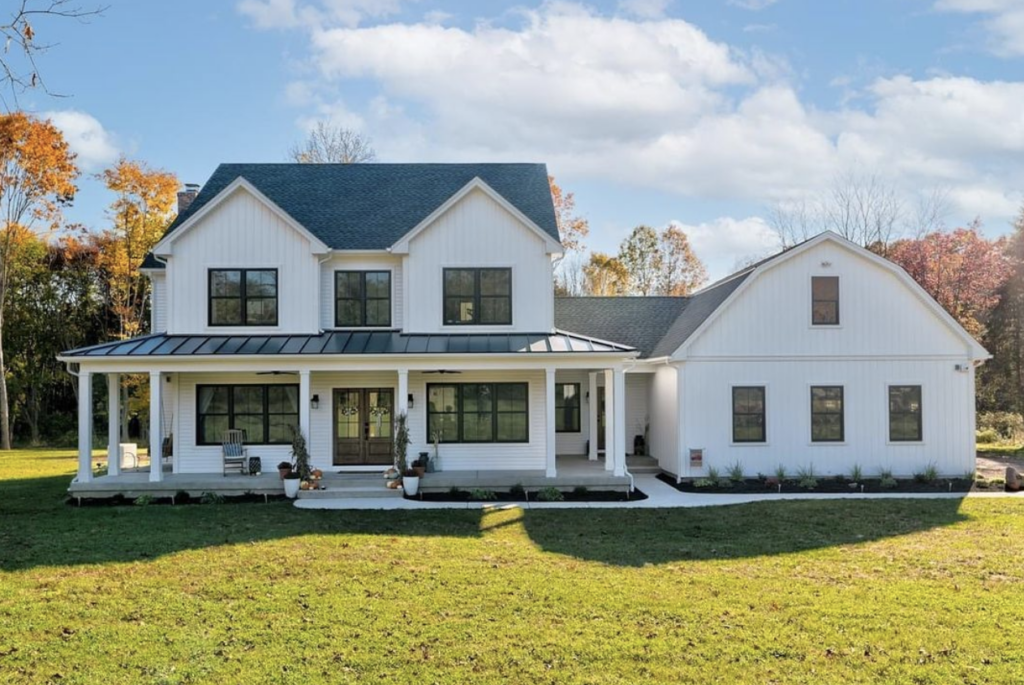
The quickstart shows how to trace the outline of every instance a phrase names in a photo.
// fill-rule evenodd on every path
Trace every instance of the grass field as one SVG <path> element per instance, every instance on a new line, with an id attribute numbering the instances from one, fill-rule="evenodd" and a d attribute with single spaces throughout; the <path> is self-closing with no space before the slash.
<path id="1" fill-rule="evenodd" d="M 1019 683 L 1024 681 L 1024 500 L 966 500 L 772 503 L 700 510 L 639 510 L 322 512 L 297 510 L 286 503 L 266 504 L 72 508 L 61 499 L 75 464 L 70 451 L 0 454 L 0 683 L 337 683 L 341 682 L 704 683 Z"/>

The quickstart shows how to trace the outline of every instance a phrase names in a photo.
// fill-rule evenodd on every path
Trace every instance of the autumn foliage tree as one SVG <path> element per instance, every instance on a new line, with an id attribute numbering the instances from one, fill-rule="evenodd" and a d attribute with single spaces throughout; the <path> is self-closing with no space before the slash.
<path id="1" fill-rule="evenodd" d="M 685 232 L 676 225 L 669 225 L 660 235 L 661 266 L 658 281 L 658 292 L 663 295 L 678 296 L 688 295 L 705 284 L 707 280 L 707 272 L 704 265 L 694 252 Z"/>
<path id="2" fill-rule="evenodd" d="M 986 410 L 1009 411 L 1024 415 L 1024 212 L 1015 223 L 1015 231 L 1007 241 L 1004 254 L 1009 264 L 1009 275 L 998 292 L 998 300 L 990 315 L 984 345 L 993 354 L 993 358 L 982 367 L 979 380 L 979 405 Z"/>
<path id="3" fill-rule="evenodd" d="M 630 280 L 628 271 L 618 258 L 599 252 L 595 252 L 590 255 L 589 262 L 583 267 L 585 290 L 589 295 L 598 296 L 622 296 L 628 294 Z"/>
<path id="4" fill-rule="evenodd" d="M 980 226 L 976 223 L 968 228 L 960 228 L 950 232 L 933 232 L 916 239 L 898 240 L 889 246 L 887 257 L 901 266 L 969 332 L 978 339 L 983 338 L 989 313 L 999 300 L 999 292 L 1010 272 L 1010 266 L 1004 253 L 1005 240 L 988 241 L 980 232 Z"/>
<path id="5" fill-rule="evenodd" d="M 0 116 L 0 449 L 11 449 L 10 403 L 7 386 L 7 369 L 3 345 L 5 336 L 3 312 L 5 308 L 9 280 L 15 273 L 22 249 L 28 242 L 27 233 L 35 230 L 50 231 L 59 224 L 61 207 L 71 202 L 76 191 L 74 182 L 78 175 L 75 159 L 60 131 L 50 122 L 18 112 Z"/>

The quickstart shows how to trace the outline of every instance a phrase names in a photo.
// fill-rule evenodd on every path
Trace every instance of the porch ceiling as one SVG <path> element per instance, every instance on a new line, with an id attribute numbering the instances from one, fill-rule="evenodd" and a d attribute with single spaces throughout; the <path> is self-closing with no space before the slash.
<path id="1" fill-rule="evenodd" d="M 178 335 L 158 334 L 71 350 L 61 354 L 62 358 L 77 360 L 90 358 L 191 357 L 334 355 L 414 355 L 545 354 L 584 355 L 590 353 L 630 353 L 636 351 L 632 347 L 562 331 L 550 333 L 426 334 L 404 334 L 397 331 L 336 331 L 310 335 Z"/>

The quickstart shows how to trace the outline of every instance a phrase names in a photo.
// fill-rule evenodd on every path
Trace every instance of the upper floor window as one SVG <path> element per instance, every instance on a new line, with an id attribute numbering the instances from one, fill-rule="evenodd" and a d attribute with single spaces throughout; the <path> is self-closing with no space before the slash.
<path id="1" fill-rule="evenodd" d="M 337 271 L 335 275 L 335 327 L 391 327 L 391 273 L 387 271 Z"/>
<path id="2" fill-rule="evenodd" d="M 922 425 L 922 390 L 920 385 L 906 385 L 904 386 L 889 386 L 888 390 L 889 398 L 889 439 L 893 442 L 920 442 L 923 436 Z"/>
<path id="3" fill-rule="evenodd" d="M 478 268 L 474 269 L 448 268 L 444 270 L 444 325 L 508 325 L 512 323 L 512 277 L 510 268 Z"/>
<path id="4" fill-rule="evenodd" d="M 845 434 L 844 429 L 844 388 L 840 386 L 811 386 L 811 442 L 843 442 Z"/>
<path id="5" fill-rule="evenodd" d="M 278 273 L 276 269 L 210 269 L 209 274 L 209 326 L 276 326 L 278 322 Z"/>
<path id="6" fill-rule="evenodd" d="M 765 398 L 765 386 L 760 386 L 732 387 L 733 421 L 733 443 L 766 443 Z"/>
<path id="7" fill-rule="evenodd" d="M 840 321 L 839 296 L 839 276 L 813 276 L 812 281 L 812 325 L 839 325 Z"/>
<path id="8" fill-rule="evenodd" d="M 580 404 L 581 383 L 563 383 L 555 385 L 555 402 L 556 432 L 577 433 L 581 430 L 580 426 L 581 420 Z"/>

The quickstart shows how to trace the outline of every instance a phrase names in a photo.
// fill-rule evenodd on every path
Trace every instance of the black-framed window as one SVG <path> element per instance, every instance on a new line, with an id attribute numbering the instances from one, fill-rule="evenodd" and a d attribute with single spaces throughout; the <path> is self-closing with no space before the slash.
<path id="1" fill-rule="evenodd" d="M 209 297 L 208 318 L 209 326 L 276 326 L 278 322 L 278 273 L 276 269 L 210 269 L 208 288 Z"/>
<path id="2" fill-rule="evenodd" d="M 443 320 L 445 325 L 508 325 L 512 323 L 512 268 L 446 268 L 443 272 Z"/>
<path id="3" fill-rule="evenodd" d="M 732 439 L 734 443 L 761 443 L 766 442 L 766 394 L 764 386 L 734 386 L 732 390 L 732 416 L 733 420 Z"/>
<path id="4" fill-rule="evenodd" d="M 229 429 L 244 430 L 245 442 L 251 444 L 291 444 L 293 436 L 292 431 L 299 428 L 299 386 L 290 384 L 254 385 L 196 385 L 197 415 L 197 445 L 220 445 Z"/>
<path id="5" fill-rule="evenodd" d="M 840 321 L 839 282 L 839 276 L 815 276 L 811 278 L 812 300 L 812 324 L 824 326 L 831 325 L 839 325 Z"/>
<path id="6" fill-rule="evenodd" d="M 811 442 L 843 442 L 845 437 L 844 414 L 844 388 L 840 386 L 811 386 Z"/>
<path id="7" fill-rule="evenodd" d="M 436 434 L 443 443 L 529 442 L 528 383 L 463 383 L 459 384 L 427 384 L 427 440 L 432 443 Z"/>
<path id="8" fill-rule="evenodd" d="M 336 271 L 335 276 L 335 327 L 391 327 L 391 273 L 387 271 Z"/>
<path id="9" fill-rule="evenodd" d="M 578 433 L 581 429 L 581 402 L 580 397 L 581 387 L 580 383 L 557 383 L 555 387 L 555 416 L 556 432 L 569 433 Z"/>
<path id="10" fill-rule="evenodd" d="M 893 442 L 920 442 L 923 438 L 922 403 L 922 387 L 918 385 L 895 385 L 888 388 L 889 417 L 889 439 Z"/>

